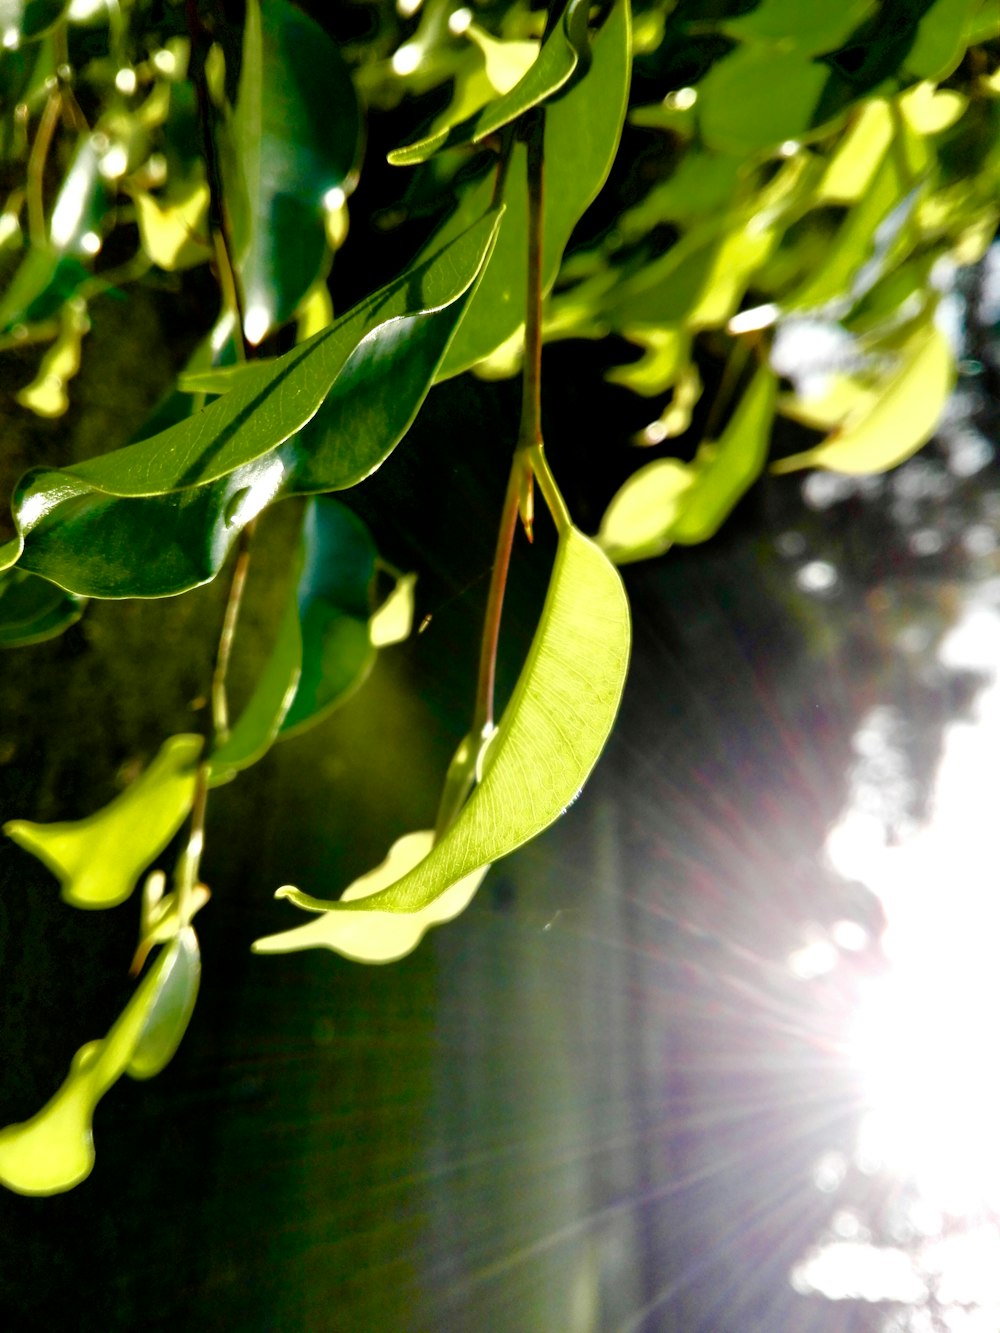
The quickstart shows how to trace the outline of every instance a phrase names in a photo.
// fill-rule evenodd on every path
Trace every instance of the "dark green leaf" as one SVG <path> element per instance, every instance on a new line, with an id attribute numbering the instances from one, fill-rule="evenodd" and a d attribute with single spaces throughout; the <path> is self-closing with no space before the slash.
<path id="1" fill-rule="evenodd" d="M 353 692 L 368 674 L 376 654 L 369 635 L 370 595 L 377 551 L 365 525 L 345 505 L 324 496 L 309 501 L 304 519 L 297 584 L 281 621 L 275 647 L 262 673 L 257 688 L 227 739 L 211 757 L 213 784 L 225 781 L 260 757 L 280 733 L 300 730 L 318 721 Z"/>
<path id="2" fill-rule="evenodd" d="M 466 121 L 389 154 L 389 163 L 402 166 L 419 164 L 443 149 L 480 143 L 533 108 L 546 102 L 568 83 L 581 60 L 581 54 L 586 48 L 589 5 L 586 0 L 569 0 L 559 21 L 553 26 L 536 59 L 513 89 L 489 103 Z"/>
<path id="3" fill-rule="evenodd" d="M 7 647 L 32 645 L 57 636 L 79 619 L 83 612 L 85 601 L 47 581 L 17 569 L 0 574 L 0 646 Z"/>
<path id="4" fill-rule="evenodd" d="M 244 296 L 246 337 L 255 345 L 272 329 L 288 320 L 320 272 L 326 253 L 324 200 L 343 186 L 355 167 L 360 142 L 360 116 L 351 78 L 337 48 L 319 25 L 285 0 L 249 0 L 239 90 L 232 127 L 249 208 L 249 247 L 237 258 Z"/>
<path id="5" fill-rule="evenodd" d="M 0 41 L 6 57 L 6 52 L 17 48 L 22 40 L 29 40 L 40 36 L 58 21 L 67 7 L 68 0 L 0 0 Z"/>
<path id="6" fill-rule="evenodd" d="M 547 291 L 553 285 L 564 250 L 574 226 L 600 190 L 617 150 L 626 104 L 630 70 L 630 14 L 627 0 L 618 0 L 592 44 L 592 63 L 585 79 L 547 108 L 545 120 L 545 191 L 543 285 Z M 525 146 L 517 143 L 513 151 L 503 192 L 506 209 L 492 258 L 438 376 L 444 379 L 464 371 L 496 350 L 522 327 L 525 310 L 527 202 Z M 430 244 L 435 245 L 456 236 L 490 206 L 494 185 L 491 172 L 465 193 L 457 210 Z"/>
<path id="7" fill-rule="evenodd" d="M 81 595 L 109 597 L 170 595 L 207 581 L 216 575 L 239 531 L 268 504 L 284 495 L 319 492 L 349 486 L 379 465 L 408 428 L 430 386 L 492 244 L 498 220 L 494 212 L 435 255 L 406 272 L 331 326 L 274 362 L 252 368 L 229 393 L 195 415 L 152 438 L 65 470 L 36 469 L 21 479 L 12 502 L 20 539 L 0 549 L 0 566 L 16 562 Z M 325 430 L 320 440 L 295 435 L 329 393 L 338 415 L 338 431 Z"/>

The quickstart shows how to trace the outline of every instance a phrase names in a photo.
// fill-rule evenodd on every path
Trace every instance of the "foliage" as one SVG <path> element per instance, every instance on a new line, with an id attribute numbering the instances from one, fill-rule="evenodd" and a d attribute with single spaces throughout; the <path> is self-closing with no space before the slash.
<path id="1" fill-rule="evenodd" d="M 0 1131 L 0 1180 L 16 1191 L 51 1194 L 83 1180 L 93 1164 L 91 1121 L 97 1101 L 123 1073 L 149 1078 L 168 1062 L 192 1016 L 200 971 L 193 917 L 209 898 L 199 875 L 209 791 L 259 759 L 275 741 L 317 723 L 362 683 L 378 650 L 410 633 L 414 578 L 392 570 L 393 591 L 375 605 L 384 565 L 363 522 L 333 493 L 361 485 L 404 438 L 433 384 L 463 372 L 502 378 L 523 369 L 524 402 L 488 598 L 474 716 L 444 782 L 437 829 L 403 838 L 383 865 L 334 899 L 278 889 L 313 920 L 257 941 L 261 954 L 321 945 L 369 963 L 399 958 L 467 904 L 490 864 L 545 829 L 574 799 L 607 741 L 625 681 L 631 626 L 618 564 L 710 539 L 766 467 L 778 412 L 799 424 L 803 446 L 774 459 L 775 472 L 813 466 L 854 473 L 888 469 L 931 436 L 954 380 L 953 352 L 935 317 L 947 265 L 977 260 L 996 232 L 1000 170 L 1000 19 L 991 0 L 691 0 L 636 4 L 496 0 L 474 15 L 443 0 L 370 4 L 371 31 L 354 42 L 335 41 L 323 6 L 311 15 L 288 0 L 248 0 L 243 15 L 222 4 L 25 0 L 0 6 L 0 157 L 8 196 L 0 217 L 0 346 L 44 348 L 20 405 L 46 418 L 62 415 L 84 347 L 90 305 L 143 282 L 208 266 L 219 291 L 216 323 L 139 439 L 88 461 L 32 467 L 13 488 L 10 535 L 0 552 L 0 643 L 26 646 L 61 633 L 84 613 L 86 598 L 169 597 L 216 578 L 236 549 L 214 680 L 210 734 L 166 739 L 158 759 L 111 806 L 73 824 L 7 823 L 6 834 L 44 861 L 79 908 L 121 904 L 179 829 L 188 827 L 169 893 L 162 869 L 147 874 L 134 972 L 159 948 L 127 1008 L 104 1040 L 82 1047 L 63 1086 L 33 1120 Z M 608 376 L 658 407 L 636 444 L 658 450 L 612 498 L 595 543 L 574 525 L 543 451 L 540 404 L 543 341 L 613 336 L 636 350 Z M 334 320 L 326 278 L 346 235 L 354 188 L 386 164 L 363 161 L 366 116 L 407 112 L 410 139 L 391 152 L 399 198 L 420 199 L 408 264 Z M 306 495 L 295 583 L 245 711 L 230 725 L 225 681 L 253 537 L 273 504 Z M 534 641 L 497 725 L 493 683 L 504 588 L 518 524 L 532 536 L 536 488 L 557 531 L 557 553 Z M 703 439 L 689 438 L 706 364 L 723 366 Z M 810 363 L 808 345 L 819 336 L 835 353 Z M 611 194 L 587 214 L 612 172 Z"/>

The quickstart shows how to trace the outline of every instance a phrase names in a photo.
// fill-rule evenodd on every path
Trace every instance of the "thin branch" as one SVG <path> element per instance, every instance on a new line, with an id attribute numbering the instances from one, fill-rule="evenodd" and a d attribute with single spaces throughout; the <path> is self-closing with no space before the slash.
<path id="1" fill-rule="evenodd" d="M 523 470 L 521 456 L 517 454 L 510 473 L 498 532 L 496 550 L 487 601 L 481 645 L 476 696 L 471 733 L 477 737 L 483 735 L 493 724 L 496 663 L 503 603 L 518 515 Z"/>
<path id="2" fill-rule="evenodd" d="M 241 532 L 236 560 L 231 581 L 221 630 L 211 688 L 212 712 L 214 740 L 217 745 L 225 742 L 229 734 L 229 723 L 226 681 L 250 562 L 252 543 L 256 520 L 252 520 Z"/>
<path id="3" fill-rule="evenodd" d="M 44 207 L 44 173 L 53 134 L 58 121 L 62 104 L 62 91 L 57 88 L 47 99 L 31 149 L 26 170 L 27 209 L 30 241 L 33 246 L 44 246 L 46 239 L 46 229 Z"/>

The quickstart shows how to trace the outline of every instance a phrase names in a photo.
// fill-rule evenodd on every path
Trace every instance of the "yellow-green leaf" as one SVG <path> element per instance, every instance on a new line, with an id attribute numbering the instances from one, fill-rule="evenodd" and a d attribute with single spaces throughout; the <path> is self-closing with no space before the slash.
<path id="1" fill-rule="evenodd" d="M 421 909 L 408 913 L 388 911 L 354 912 L 321 911 L 312 921 L 293 929 L 257 940 L 252 947 L 257 953 L 284 953 L 312 947 L 326 947 L 352 960 L 373 963 L 385 963 L 398 960 L 413 951 L 430 927 L 453 919 L 468 905 L 490 867 L 480 865 Z M 434 842 L 434 831 L 427 830 L 406 835 L 395 842 L 384 861 L 376 868 L 352 883 L 342 896 L 341 902 L 361 901 L 390 886 L 415 867 L 430 853 Z"/>
<path id="2" fill-rule="evenodd" d="M 928 319 L 905 344 L 897 369 L 866 410 L 847 418 L 842 426 L 816 447 L 777 462 L 772 470 L 779 474 L 807 467 L 818 467 L 855 476 L 889 470 L 912 455 L 933 435 L 954 383 L 955 369 L 953 354 L 945 336 Z"/>
<path id="3" fill-rule="evenodd" d="M 485 760 L 481 781 L 450 827 L 424 859 L 395 882 L 360 903 L 317 900 L 288 885 L 277 892 L 309 911 L 417 913 L 475 870 L 521 846 L 554 821 L 575 798 L 601 752 L 616 715 L 625 679 L 630 643 L 630 620 L 626 596 L 618 573 L 595 544 L 568 524 L 560 538 L 547 598 L 529 655 Z"/>
<path id="4" fill-rule="evenodd" d="M 77 1051 L 66 1080 L 46 1105 L 31 1119 L 0 1130 L 0 1183 L 23 1195 L 47 1195 L 68 1190 L 88 1176 L 94 1164 L 93 1115 L 100 1099 L 126 1071 L 142 1078 L 154 1072 L 148 1057 L 154 1050 L 163 1067 L 176 1045 L 165 1051 L 162 1003 L 174 994 L 175 977 L 185 973 L 192 951 L 197 958 L 197 946 L 192 928 L 187 927 L 171 945 L 164 949 L 105 1039 L 88 1043 Z M 173 1035 L 180 1039 L 174 1008 Z M 139 1055 L 139 1067 L 134 1071 L 130 1065 Z M 151 1043 L 146 1054 L 142 1054 L 145 1041 Z"/>
<path id="5" fill-rule="evenodd" d="M 168 739 L 146 771 L 109 805 L 80 821 L 41 824 L 18 819 L 4 824 L 4 832 L 21 847 L 37 856 L 61 881 L 63 898 L 75 906 L 85 908 L 110 908 L 128 899 L 142 870 L 163 849 L 182 824 L 193 800 L 196 766 L 203 742 L 200 736 L 185 733 Z"/>
<path id="6" fill-rule="evenodd" d="M 690 465 L 673 458 L 663 458 L 647 464 L 629 477 L 613 498 L 601 522 L 597 541 L 610 558 L 618 565 L 663 554 L 672 543 L 671 532 L 685 494 L 694 482 L 695 474 Z"/>

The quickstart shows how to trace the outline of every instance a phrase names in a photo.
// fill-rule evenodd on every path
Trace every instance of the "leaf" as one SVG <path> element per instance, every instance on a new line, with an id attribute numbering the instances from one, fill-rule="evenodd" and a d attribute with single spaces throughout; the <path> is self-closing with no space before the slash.
<path id="1" fill-rule="evenodd" d="M 129 1077 L 142 1080 L 155 1076 L 170 1062 L 187 1030 L 196 1002 L 201 974 L 200 953 L 196 933 L 188 925 L 179 931 L 175 943 L 168 947 L 161 980 L 148 1010 L 143 1028 L 126 1068 Z"/>
<path id="2" fill-rule="evenodd" d="M 379 466 L 408 428 L 432 382 L 489 251 L 498 223 L 493 212 L 428 260 L 407 271 L 321 333 L 272 362 L 248 372 L 223 398 L 153 437 L 65 470 L 35 469 L 21 478 L 12 503 L 19 538 L 0 549 L 0 570 L 16 562 L 78 594 L 108 597 L 171 595 L 207 581 L 216 575 L 239 532 L 261 509 L 283 496 L 339 489 L 353 484 Z M 324 410 L 311 433 L 299 432 L 326 398 Z"/>
<path id="3" fill-rule="evenodd" d="M 690 465 L 673 458 L 662 458 L 649 463 L 630 476 L 614 496 L 605 512 L 597 539 L 599 545 L 614 563 L 622 564 L 654 557 L 666 551 L 672 543 L 672 530 L 685 495 L 694 482 L 694 472 Z"/>
<path id="4" fill-rule="evenodd" d="M 614 497 L 602 521 L 598 542 L 610 557 L 619 564 L 660 555 L 674 543 L 693 544 L 710 539 L 761 472 L 767 455 L 776 397 L 776 378 L 767 366 L 758 369 L 719 441 L 703 443 L 692 465 L 668 458 L 655 461 L 631 476 Z"/>
<path id="5" fill-rule="evenodd" d="M 876 8 L 875 0 L 810 0 L 806 5 L 800 0 L 764 0 L 755 10 L 724 22 L 721 30 L 728 35 L 746 41 L 763 41 L 777 43 L 785 47 L 791 46 L 806 55 L 814 55 L 833 50 L 842 44 L 862 21 Z"/>
<path id="6" fill-rule="evenodd" d="M 771 149 L 788 140 L 796 140 L 810 131 L 829 73 L 826 66 L 809 58 L 799 49 L 775 49 L 769 46 L 750 45 L 736 50 L 716 63 L 697 87 L 698 99 L 695 107 L 704 143 L 716 151 L 747 156 Z"/>
<path id="7" fill-rule="evenodd" d="M 208 227 L 209 189 L 204 179 L 183 183 L 180 189 L 161 196 L 134 187 L 132 191 L 143 250 L 154 265 L 167 271 L 176 271 L 205 262 L 211 257 Z"/>
<path id="8" fill-rule="evenodd" d="M 88 1043 L 77 1051 L 66 1080 L 46 1105 L 31 1119 L 0 1130 L 0 1183 L 23 1195 L 49 1195 L 70 1189 L 88 1176 L 94 1164 L 93 1117 L 99 1100 L 125 1072 L 144 1079 L 168 1061 L 190 1015 L 197 986 L 197 945 L 190 926 L 171 944 L 163 950 L 105 1039 Z"/>
<path id="9" fill-rule="evenodd" d="M 323 912 L 304 925 L 259 939 L 251 946 L 256 953 L 283 953 L 314 947 L 326 947 L 356 962 L 387 963 L 400 959 L 413 951 L 430 927 L 454 919 L 470 902 L 490 867 L 480 865 L 417 912 L 408 913 L 388 911 L 366 912 Z M 405 835 L 393 844 L 385 860 L 376 868 L 352 883 L 344 892 L 340 902 L 363 901 L 394 883 L 426 858 L 434 845 L 434 832 L 427 830 Z"/>
<path id="10" fill-rule="evenodd" d="M 85 605 L 85 600 L 68 593 L 55 585 L 19 569 L 12 569 L 0 575 L 0 647 L 28 646 L 56 637 L 81 618 Z"/>
<path id="11" fill-rule="evenodd" d="M 416 574 L 407 574 L 399 578 L 394 589 L 369 620 L 369 635 L 371 643 L 377 648 L 396 644 L 408 638 L 412 630 L 414 613 Z"/>
<path id="12" fill-rule="evenodd" d="M 552 823 L 574 800 L 600 754 L 616 716 L 626 673 L 630 642 L 629 608 L 620 577 L 595 544 L 569 525 L 561 535 L 545 605 L 530 652 L 486 757 L 480 782 L 447 831 L 423 860 L 400 878 L 363 901 L 331 902 L 313 898 L 288 885 L 277 892 L 307 910 L 336 913 L 418 913 L 471 873 L 520 846 Z"/>
<path id="13" fill-rule="evenodd" d="M 618 0 L 591 44 L 591 65 L 586 77 L 546 109 L 544 149 L 545 171 L 545 200 L 542 278 L 545 291 L 551 289 L 572 230 L 603 185 L 617 150 L 626 106 L 630 69 L 630 14 L 628 0 Z M 506 208 L 494 251 L 468 311 L 437 377 L 447 379 L 483 360 L 515 334 L 523 324 L 527 276 L 525 239 L 527 228 L 526 146 L 515 144 L 508 167 L 503 195 Z M 492 171 L 464 192 L 456 211 L 433 238 L 431 246 L 448 241 L 490 206 L 495 183 Z"/>
<path id="14" fill-rule="evenodd" d="M 907 55 L 904 64 L 907 74 L 917 79 L 926 79 L 936 82 L 950 75 L 960 62 L 966 47 L 966 34 L 971 25 L 978 0 L 936 0 L 922 17 L 918 25 L 916 38 Z"/>
<path id="15" fill-rule="evenodd" d="M 128 899 L 142 870 L 164 848 L 183 823 L 193 800 L 196 764 L 203 745 L 201 736 L 185 734 L 168 739 L 147 769 L 109 805 L 80 821 L 43 824 L 18 819 L 4 824 L 4 833 L 20 846 L 38 857 L 61 881 L 63 899 L 75 906 L 88 909 L 112 907 Z"/>
<path id="16" fill-rule="evenodd" d="M 717 443 L 709 442 L 700 447 L 693 464 L 695 474 L 694 483 L 683 497 L 679 513 L 672 529 L 672 540 L 684 544 L 700 543 L 713 536 L 734 507 L 761 473 L 767 454 L 776 400 L 776 377 L 769 367 L 761 366 L 756 372 L 731 419 Z"/>
<path id="17" fill-rule="evenodd" d="M 589 5 L 586 0 L 569 0 L 558 22 L 553 25 L 536 58 L 516 85 L 507 93 L 491 101 L 473 116 L 456 126 L 442 130 L 406 147 L 389 153 L 388 160 L 392 165 L 405 166 L 421 163 L 441 150 L 467 145 L 477 145 L 536 106 L 542 105 L 567 84 L 576 70 L 586 46 Z"/>
<path id="18" fill-rule="evenodd" d="M 35 379 L 18 393 L 17 402 L 42 417 L 53 419 L 64 414 L 70 404 L 66 389 L 67 383 L 80 369 L 82 340 L 91 327 L 82 298 L 68 300 L 61 312 L 59 333 L 43 357 Z"/>
<path id="19" fill-rule="evenodd" d="M 358 158 L 361 126 L 360 115 L 350 75 L 335 44 L 315 21 L 284 0 L 249 0 L 247 11 L 239 89 L 233 121 L 233 132 L 249 207 L 250 229 L 249 244 L 237 261 L 245 303 L 245 335 L 252 344 L 259 343 L 271 330 L 289 320 L 320 272 L 326 254 L 325 209 L 334 190 L 342 194 Z"/>
<path id="20" fill-rule="evenodd" d="M 17 48 L 22 40 L 29 40 L 39 37 L 58 22 L 67 6 L 67 0 L 0 0 L 0 45 L 6 53 Z"/>
<path id="21" fill-rule="evenodd" d="M 257 761 L 279 735 L 314 725 L 352 694 L 369 674 L 376 655 L 369 628 L 369 595 L 375 569 L 376 549 L 366 527 L 349 508 L 329 497 L 317 497 L 309 502 L 304 519 L 296 587 L 283 616 L 275 647 L 262 673 L 258 686 L 227 740 L 211 756 L 213 785 L 230 780 L 236 772 Z"/>
<path id="22" fill-rule="evenodd" d="M 954 357 L 945 335 L 929 320 L 922 324 L 903 348 L 896 373 L 889 378 L 867 410 L 850 417 L 823 442 L 814 448 L 781 460 L 771 466 L 774 473 L 784 473 L 807 467 L 819 467 L 853 476 L 888 470 L 912 455 L 933 435 L 955 380 Z"/>

